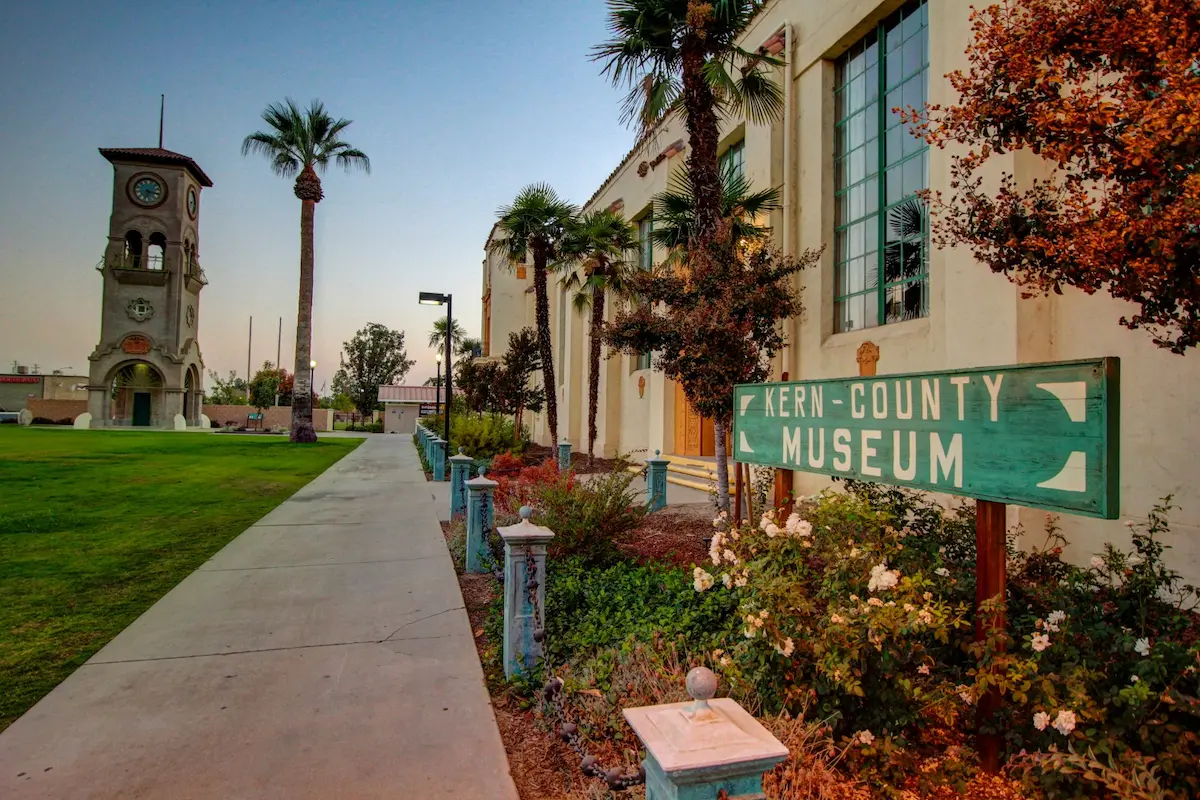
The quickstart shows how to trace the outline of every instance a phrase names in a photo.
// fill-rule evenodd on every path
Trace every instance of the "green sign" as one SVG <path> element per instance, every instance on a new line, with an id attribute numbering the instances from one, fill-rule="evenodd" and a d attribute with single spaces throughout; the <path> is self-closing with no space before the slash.
<path id="1" fill-rule="evenodd" d="M 903 486 L 1113 520 L 1119 514 L 1119 358 L 1094 360 L 843 379 L 740 385 L 734 394 L 733 457 L 741 462 Z"/>

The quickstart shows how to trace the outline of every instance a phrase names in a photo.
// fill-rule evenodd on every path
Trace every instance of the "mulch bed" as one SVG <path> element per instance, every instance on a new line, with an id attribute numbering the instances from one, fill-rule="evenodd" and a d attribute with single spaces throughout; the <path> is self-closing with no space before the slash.
<path id="1" fill-rule="evenodd" d="M 628 541 L 620 546 L 623 552 L 641 563 L 653 563 L 684 567 L 704 563 L 708 556 L 708 542 L 714 530 L 712 523 L 713 512 L 706 506 L 669 508 L 646 516 L 638 527 L 631 533 Z"/>
<path id="2" fill-rule="evenodd" d="M 571 461 L 571 467 L 578 474 L 587 474 L 611 472 L 622 467 L 626 462 L 616 459 L 594 458 L 593 463 L 589 468 L 586 452 L 572 452 Z M 521 457 L 527 466 L 538 465 L 548 459 L 557 460 L 557 449 L 530 443 Z"/>

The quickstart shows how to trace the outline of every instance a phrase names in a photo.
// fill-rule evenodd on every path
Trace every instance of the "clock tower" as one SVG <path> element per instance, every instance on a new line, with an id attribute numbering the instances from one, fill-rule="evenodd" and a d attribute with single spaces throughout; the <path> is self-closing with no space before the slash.
<path id="1" fill-rule="evenodd" d="M 100 152 L 114 167 L 113 197 L 107 247 L 97 267 L 103 279 L 100 341 L 90 357 L 88 411 L 91 427 L 136 426 L 176 429 L 201 425 L 203 363 L 198 342 L 199 296 L 207 281 L 200 266 L 198 233 L 202 190 L 214 184 L 192 158 L 161 148 L 101 148 Z"/>

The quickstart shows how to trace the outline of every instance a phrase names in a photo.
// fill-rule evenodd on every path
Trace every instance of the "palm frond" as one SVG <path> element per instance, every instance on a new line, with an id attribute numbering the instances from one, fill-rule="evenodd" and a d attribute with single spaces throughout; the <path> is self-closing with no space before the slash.
<path id="1" fill-rule="evenodd" d="M 739 79 L 735 80 L 735 89 L 726 101 L 729 111 L 756 124 L 766 124 L 781 118 L 784 108 L 784 94 L 782 88 L 760 67 L 755 67 L 743 73 Z"/>
<path id="2" fill-rule="evenodd" d="M 307 166 L 324 169 L 331 159 L 348 171 L 359 167 L 369 174 L 370 164 L 366 154 L 340 139 L 339 135 L 351 124 L 351 120 L 331 118 L 320 100 L 313 100 L 307 108 L 302 110 L 290 97 L 281 102 L 269 104 L 263 112 L 262 117 L 269 130 L 252 133 L 242 143 L 242 155 L 254 153 L 267 157 L 275 173 L 290 178 Z"/>

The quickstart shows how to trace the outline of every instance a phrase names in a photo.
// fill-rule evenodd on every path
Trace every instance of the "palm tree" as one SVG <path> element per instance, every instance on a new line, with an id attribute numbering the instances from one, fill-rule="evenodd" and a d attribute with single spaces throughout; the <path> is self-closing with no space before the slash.
<path id="1" fill-rule="evenodd" d="M 777 188 L 769 188 L 755 192 L 744 175 L 730 169 L 721 174 L 721 219 L 728 225 L 729 237 L 728 246 L 732 248 L 751 242 L 765 242 L 770 237 L 770 229 L 757 223 L 761 216 L 780 208 L 781 191 Z M 697 218 L 697 203 L 694 185 L 687 171 L 673 175 L 668 185 L 668 190 L 655 196 L 653 203 L 653 229 L 650 235 L 655 243 L 667 249 L 669 253 L 663 264 L 673 265 L 681 260 L 686 247 L 692 236 Z"/>
<path id="2" fill-rule="evenodd" d="M 474 358 L 482 353 L 482 340 L 476 337 L 464 336 L 458 339 L 454 350 L 456 358 L 455 365 L 457 367 L 463 363 Z"/>
<path id="3" fill-rule="evenodd" d="M 498 209 L 497 237 L 488 245 L 491 251 L 504 255 L 512 265 L 523 264 L 531 257 L 533 262 L 537 333 L 546 399 L 547 419 L 553 444 L 558 442 L 556 399 L 547 284 L 549 267 L 557 261 L 569 222 L 577 212 L 575 207 L 559 197 L 548 184 L 531 184 L 521 190 L 511 204 Z"/>
<path id="4" fill-rule="evenodd" d="M 718 116 L 740 116 L 758 124 L 773 121 L 783 113 L 783 94 L 764 69 L 783 62 L 764 54 L 746 51 L 736 41 L 765 3 L 758 0 L 609 0 L 609 27 L 613 38 L 593 49 L 593 59 L 604 62 L 603 73 L 629 90 L 622 109 L 625 122 L 637 122 L 647 132 L 672 110 L 683 113 L 689 136 L 690 151 L 687 166 L 696 199 L 696 222 L 688 248 L 690 258 L 700 257 L 717 239 L 720 229 L 720 179 L 717 160 Z"/>
<path id="5" fill-rule="evenodd" d="M 601 333 L 604 323 L 606 293 L 626 294 L 628 274 L 638 265 L 639 240 L 636 230 L 618 214 L 608 209 L 586 213 L 570 223 L 562 249 L 562 265 L 575 267 L 562 279 L 562 285 L 573 293 L 573 304 L 579 312 L 591 308 L 589 367 L 588 467 L 594 462 L 594 444 L 597 437 L 597 416 L 601 343 Z"/>
<path id="6" fill-rule="evenodd" d="M 444 317 L 436 320 L 429 335 L 428 346 L 436 352 L 446 353 L 447 321 Z M 466 331 L 457 320 L 452 320 L 451 335 L 452 345 L 457 345 L 466 335 Z"/>
<path id="7" fill-rule="evenodd" d="M 736 41 L 762 8 L 764 0 L 609 0 L 609 27 L 613 38 L 593 49 L 593 58 L 605 63 L 603 71 L 617 84 L 629 89 L 623 109 L 626 122 L 638 122 L 645 133 L 673 110 L 683 114 L 689 137 L 688 172 L 695 200 L 695 224 L 690 231 L 687 254 L 691 269 L 721 267 L 723 229 L 720 210 L 722 191 L 717 156 L 719 115 L 738 115 L 758 124 L 773 121 L 783 113 L 783 94 L 764 69 L 783 62 L 764 54 L 746 51 Z M 718 421 L 714 431 L 718 493 L 727 507 L 729 480 L 725 424 Z"/>
<path id="8" fill-rule="evenodd" d="M 242 155 L 256 153 L 266 157 L 277 175 L 287 178 L 295 176 L 294 195 L 301 200 L 299 302 L 295 352 L 295 380 L 290 439 L 294 442 L 316 442 L 312 421 L 312 401 L 310 364 L 314 259 L 313 235 L 315 206 L 324 196 L 317 169 L 324 171 L 331 160 L 348 172 L 358 167 L 369 174 L 370 163 L 367 155 L 339 138 L 352 121 L 330 117 L 321 101 L 315 100 L 303 111 L 289 98 L 282 103 L 273 103 L 264 110 L 262 117 L 269 130 L 251 133 L 242 143 Z"/>

